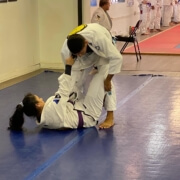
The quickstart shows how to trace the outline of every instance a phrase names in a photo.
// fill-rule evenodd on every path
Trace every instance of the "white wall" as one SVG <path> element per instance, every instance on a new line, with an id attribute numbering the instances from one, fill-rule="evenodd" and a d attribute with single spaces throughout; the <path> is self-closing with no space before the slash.
<path id="1" fill-rule="evenodd" d="M 41 67 L 44 68 L 48 68 L 63 69 L 64 67 L 61 60 L 60 51 L 63 43 L 68 34 L 70 33 L 72 29 L 76 27 L 78 23 L 77 4 L 77 0 L 40 0 L 38 1 L 39 19 L 39 29 L 40 43 L 39 41 L 40 47 L 40 57 Z"/>
<path id="2" fill-rule="evenodd" d="M 82 6 L 83 16 L 83 23 L 85 24 L 90 23 L 91 19 L 92 14 L 91 16 L 92 8 L 90 6 L 90 0 L 82 0 L 83 5 L 82 3 L 83 8 Z"/>
<path id="3" fill-rule="evenodd" d="M 0 71 L 0 83 L 8 80 L 28 73 L 36 70 L 40 68 L 56 68 L 60 69 L 64 68 L 61 61 L 60 50 L 63 42 L 68 33 L 78 24 L 77 19 L 77 0 L 65 0 L 67 1 L 59 0 L 17 0 L 16 2 L 6 3 L 0 3 Z"/>
<path id="4" fill-rule="evenodd" d="M 37 0 L 19 0 L 16 2 L 0 3 L 0 83 L 7 80 L 35 70 L 39 69 L 39 65 L 38 40 L 37 17 Z"/>

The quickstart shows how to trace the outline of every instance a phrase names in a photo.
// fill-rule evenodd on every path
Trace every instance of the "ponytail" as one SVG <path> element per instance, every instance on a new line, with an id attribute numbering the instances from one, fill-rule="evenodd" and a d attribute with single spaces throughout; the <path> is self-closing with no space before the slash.
<path id="1" fill-rule="evenodd" d="M 22 102 L 23 103 L 18 104 L 16 107 L 14 114 L 10 117 L 9 121 L 9 125 L 8 129 L 11 130 L 22 130 L 22 129 L 24 122 L 24 114 L 30 117 L 36 117 L 37 119 L 38 115 L 38 110 L 36 109 L 36 105 L 37 101 L 34 94 L 29 93 L 27 94 L 26 94 Z"/>
<path id="2" fill-rule="evenodd" d="M 24 123 L 23 107 L 21 104 L 18 104 L 16 107 L 14 114 L 10 117 L 9 124 L 9 125 L 8 129 L 13 130 L 22 130 L 22 127 Z"/>

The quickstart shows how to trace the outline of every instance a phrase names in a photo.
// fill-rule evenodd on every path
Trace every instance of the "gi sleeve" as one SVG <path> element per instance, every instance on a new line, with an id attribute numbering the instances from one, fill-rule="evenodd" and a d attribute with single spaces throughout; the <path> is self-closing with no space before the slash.
<path id="1" fill-rule="evenodd" d="M 67 45 L 67 39 L 66 39 L 63 44 L 62 48 L 61 49 L 61 54 L 62 60 L 65 66 L 65 60 L 70 56 L 70 52 Z"/>
<path id="2" fill-rule="evenodd" d="M 116 74 L 120 72 L 122 64 L 122 56 L 118 50 L 117 49 L 112 42 L 112 37 L 108 37 L 104 34 L 98 35 L 98 34 L 94 37 L 94 40 L 93 44 L 95 44 L 95 52 L 102 57 L 103 57 L 108 60 L 109 60 L 109 74 Z"/>
<path id="3" fill-rule="evenodd" d="M 68 102 L 69 96 L 72 91 L 72 79 L 70 75 L 64 73 L 64 74 L 61 75 L 58 79 L 59 83 L 59 87 L 57 93 L 56 91 L 56 95 L 58 93 L 61 97 L 64 96 L 62 97 L 66 97 L 68 98 L 67 100 Z M 66 69 L 65 71 L 67 71 Z"/>
<path id="4" fill-rule="evenodd" d="M 101 12 L 97 11 L 96 12 L 95 11 L 91 20 L 91 23 L 94 23 L 103 24 L 105 19 L 103 14 Z"/>
<path id="5" fill-rule="evenodd" d="M 59 83 L 59 87 L 57 92 L 56 92 L 55 96 L 51 96 L 46 102 L 41 115 L 41 121 L 39 124 L 46 128 L 51 129 L 58 129 L 64 127 L 66 127 L 67 124 L 69 124 L 68 111 L 69 113 L 68 105 L 69 95 L 71 91 L 72 85 L 72 78 L 70 75 L 63 73 L 58 79 Z"/>

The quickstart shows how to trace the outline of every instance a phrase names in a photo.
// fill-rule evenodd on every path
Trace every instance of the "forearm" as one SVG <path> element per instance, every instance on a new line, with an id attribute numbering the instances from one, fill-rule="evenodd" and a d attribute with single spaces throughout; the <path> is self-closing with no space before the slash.
<path id="1" fill-rule="evenodd" d="M 71 57 L 70 57 L 66 59 L 65 64 L 66 62 L 65 68 L 65 72 L 58 78 L 59 84 L 59 88 L 57 92 L 58 93 L 61 95 L 62 93 L 64 96 L 68 96 L 69 98 L 69 93 L 71 93 L 72 85 L 73 82 L 72 81 L 71 72 L 72 66 L 74 63 L 74 59 Z"/>
<path id="2" fill-rule="evenodd" d="M 66 74 L 71 76 L 71 71 L 73 63 L 74 65 L 74 60 L 72 56 L 70 56 L 70 57 L 66 59 L 65 71 L 65 75 Z"/>
<path id="3" fill-rule="evenodd" d="M 106 77 L 106 81 L 111 81 L 114 75 L 115 74 L 108 74 L 107 79 Z"/>

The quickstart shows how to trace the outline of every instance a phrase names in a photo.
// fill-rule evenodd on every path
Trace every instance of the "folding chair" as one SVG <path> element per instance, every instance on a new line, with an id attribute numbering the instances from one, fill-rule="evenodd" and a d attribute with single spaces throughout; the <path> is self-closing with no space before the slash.
<path id="1" fill-rule="evenodd" d="M 136 27 L 135 25 L 134 29 L 132 29 L 129 36 L 125 36 L 125 37 L 119 35 L 115 36 L 117 42 L 118 41 L 124 41 L 125 43 L 121 49 L 120 52 L 122 54 L 130 41 L 131 42 L 134 44 L 135 53 L 136 53 L 137 62 L 141 59 L 141 55 L 139 46 L 136 36 L 136 32 L 138 28 L 139 30 L 140 23 L 141 25 L 142 20 L 140 20 L 136 23 Z"/>

